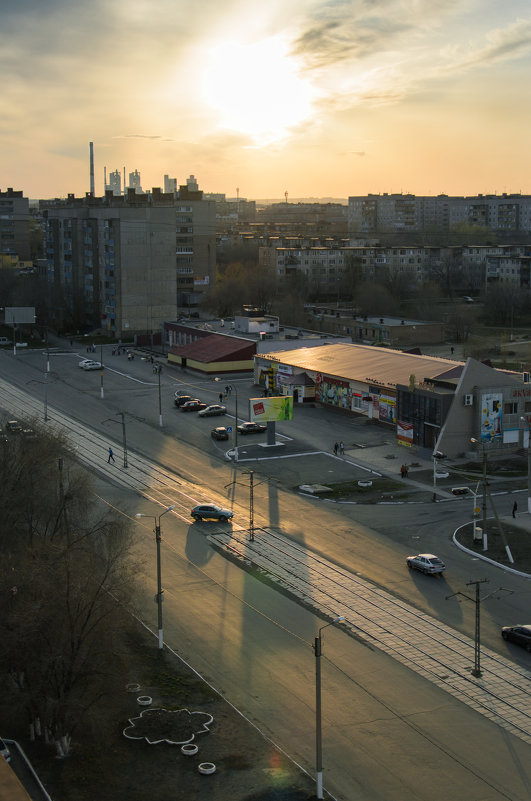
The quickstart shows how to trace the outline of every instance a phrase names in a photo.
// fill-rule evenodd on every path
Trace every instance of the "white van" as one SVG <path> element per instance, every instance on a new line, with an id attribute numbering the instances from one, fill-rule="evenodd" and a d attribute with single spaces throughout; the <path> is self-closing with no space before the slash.
<path id="1" fill-rule="evenodd" d="M 0 346 L 3 346 L 12 344 L 12 342 L 6 337 L 0 337 Z"/>

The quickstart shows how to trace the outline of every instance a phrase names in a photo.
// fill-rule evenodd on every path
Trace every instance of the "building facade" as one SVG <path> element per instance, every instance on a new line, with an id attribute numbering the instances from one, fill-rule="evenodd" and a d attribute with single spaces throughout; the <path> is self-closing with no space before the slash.
<path id="1" fill-rule="evenodd" d="M 531 233 L 531 196 L 518 194 L 484 195 L 461 197 L 444 195 L 432 196 L 421 196 L 383 193 L 348 197 L 348 229 L 350 234 L 367 235 L 399 233 L 403 234 L 424 232 L 433 234 L 450 232 L 460 225 L 482 226 L 501 233 Z"/>
<path id="2" fill-rule="evenodd" d="M 66 200 L 43 202 L 42 206 L 45 225 L 45 252 L 47 263 L 47 274 L 59 327 L 70 326 L 85 330 L 103 329 L 111 336 L 122 338 L 159 331 L 163 321 L 177 317 L 179 281 L 184 269 L 186 281 L 193 285 L 197 275 L 207 284 L 215 274 L 215 213 L 213 204 L 183 192 L 184 197 L 165 194 L 154 188 L 150 195 L 140 195 L 130 188 L 126 196 L 117 197 L 109 190 L 103 198 L 69 196 Z"/>
<path id="3" fill-rule="evenodd" d="M 30 222 L 29 199 L 24 196 L 22 191 L 15 191 L 9 187 L 6 191 L 0 191 L 0 253 L 9 257 L 17 256 L 19 261 L 29 260 L 31 256 L 30 239 Z"/>

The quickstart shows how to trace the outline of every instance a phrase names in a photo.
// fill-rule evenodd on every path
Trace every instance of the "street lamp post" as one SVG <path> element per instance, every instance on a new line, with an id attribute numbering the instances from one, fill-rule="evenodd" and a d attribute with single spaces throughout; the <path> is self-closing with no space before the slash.
<path id="1" fill-rule="evenodd" d="M 104 397 L 104 373 L 103 352 L 103 346 L 100 342 L 100 398 L 103 399 Z"/>
<path id="2" fill-rule="evenodd" d="M 531 513 L 531 424 L 529 420 L 524 417 L 519 418 L 527 425 L 528 429 L 528 442 L 527 446 L 528 452 L 528 503 L 527 501 L 528 509 L 528 513 Z"/>
<path id="3" fill-rule="evenodd" d="M 159 365 L 157 370 L 158 380 L 158 390 L 159 412 L 159 427 L 162 428 L 163 424 L 162 412 L 161 393 L 161 365 Z"/>
<path id="4" fill-rule="evenodd" d="M 484 443 L 479 443 L 477 439 L 471 437 L 471 442 L 476 445 L 481 444 L 482 450 L 482 477 L 483 487 L 482 510 L 482 522 L 483 536 L 485 536 L 487 529 L 486 520 L 487 522 L 487 454 Z"/>
<path id="5" fill-rule="evenodd" d="M 316 780 L 317 790 L 316 795 L 317 799 L 323 799 L 322 752 L 322 736 L 321 705 L 321 666 L 322 644 L 322 632 L 324 628 L 344 620 L 344 615 L 336 618 L 329 623 L 319 628 L 317 637 L 315 637 L 314 650 L 316 661 Z"/>
<path id="6" fill-rule="evenodd" d="M 162 516 L 175 508 L 173 504 L 158 516 L 147 515 L 140 513 L 134 515 L 138 518 L 143 518 L 148 517 L 154 519 L 155 523 L 156 550 L 157 554 L 157 593 L 155 597 L 158 609 L 158 648 L 163 649 L 163 636 L 162 607 L 163 593 L 161 575 L 161 556 L 160 552 L 161 534 L 161 530 L 160 521 Z"/>

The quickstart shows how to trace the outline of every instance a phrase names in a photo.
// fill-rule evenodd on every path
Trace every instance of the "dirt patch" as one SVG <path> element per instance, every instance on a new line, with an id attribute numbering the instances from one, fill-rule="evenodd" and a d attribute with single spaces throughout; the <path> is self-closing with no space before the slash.
<path id="1" fill-rule="evenodd" d="M 0 706 L 0 725 L 4 736 L 18 740 L 54 801 L 158 801 L 181 800 L 208 797 L 210 801 L 310 801 L 315 798 L 313 779 L 304 774 L 219 696 L 176 657 L 165 650 L 159 652 L 156 639 L 140 629 L 132 633 L 123 631 L 121 658 L 128 663 L 130 683 L 140 685 L 135 692 L 128 691 L 126 683 L 121 692 L 106 697 L 100 706 L 91 710 L 84 723 L 74 734 L 71 755 L 63 759 L 56 759 L 54 748 L 41 741 L 31 742 L 20 710 Z M 172 745 L 164 740 L 193 742 L 199 750 L 195 755 L 183 755 L 180 745 Z M 122 732 L 126 727 L 131 734 L 131 719 L 138 726 L 138 718 L 148 719 L 136 733 L 140 739 L 127 739 Z M 188 713 L 152 713 L 155 709 L 178 710 L 201 713 L 192 723 Z M 206 775 L 199 772 L 199 764 L 204 762 L 216 764 L 215 774 Z M 153 699 L 148 710 L 137 702 L 139 695 Z M 163 742 L 150 744 L 161 738 Z"/>

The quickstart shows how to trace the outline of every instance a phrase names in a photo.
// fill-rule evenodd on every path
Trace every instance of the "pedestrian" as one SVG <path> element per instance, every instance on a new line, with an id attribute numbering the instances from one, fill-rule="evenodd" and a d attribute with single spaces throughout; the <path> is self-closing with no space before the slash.
<path id="1" fill-rule="evenodd" d="M 221 405 L 223 398 L 223 394 L 221 391 L 219 394 L 219 401 Z"/>
<path id="2" fill-rule="evenodd" d="M 344 442 L 342 441 L 340 441 L 339 446 L 339 450 L 341 455 L 344 455 Z"/>
<path id="3" fill-rule="evenodd" d="M 407 478 L 408 478 L 408 475 L 409 469 L 406 463 L 404 466 L 405 475 L 404 473 L 404 477 Z"/>
<path id="4" fill-rule="evenodd" d="M 121 355 L 121 351 L 119 347 L 118 346 L 117 355 Z"/>
<path id="5" fill-rule="evenodd" d="M 231 395 L 232 391 L 232 385 L 228 385 L 228 392 L 229 396 Z"/>
<path id="6" fill-rule="evenodd" d="M 451 351 L 451 355 L 455 354 L 454 353 L 454 348 L 452 345 L 450 349 Z"/>
<path id="7" fill-rule="evenodd" d="M 109 447 L 108 450 L 108 463 L 115 462 L 113 451 L 111 447 Z"/>
<path id="8" fill-rule="evenodd" d="M 334 454 L 337 456 L 339 446 L 337 442 L 335 442 L 333 449 L 334 450 Z"/>
<path id="9" fill-rule="evenodd" d="M 517 502 L 515 501 L 512 508 L 512 517 L 515 518 L 516 516 L 517 506 Z"/>
<path id="10" fill-rule="evenodd" d="M 400 470 L 401 475 L 402 479 L 405 478 L 406 474 L 406 468 L 404 464 L 402 464 Z"/>
<path id="11" fill-rule="evenodd" d="M 114 356 L 116 353 L 116 349 L 114 346 L 112 350 L 112 355 Z"/>
<path id="12" fill-rule="evenodd" d="M 226 385 L 225 388 L 225 393 L 226 397 L 228 395 L 228 391 L 229 391 L 228 385 Z"/>

